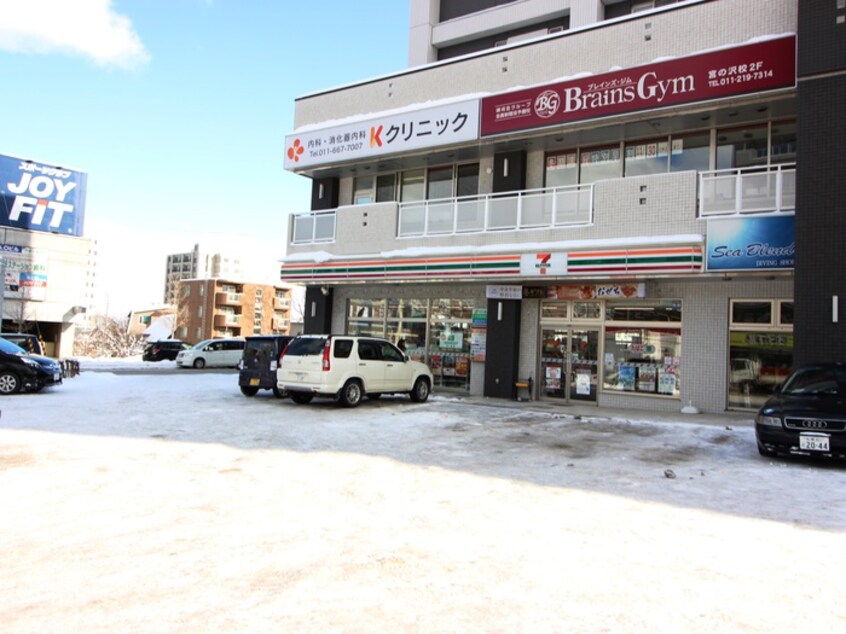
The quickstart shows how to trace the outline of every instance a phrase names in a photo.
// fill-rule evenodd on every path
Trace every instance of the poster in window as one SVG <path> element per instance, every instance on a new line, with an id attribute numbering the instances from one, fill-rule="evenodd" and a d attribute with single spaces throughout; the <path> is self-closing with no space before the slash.
<path id="1" fill-rule="evenodd" d="M 675 374 L 663 370 L 659 370 L 658 375 L 658 392 L 662 394 L 674 394 L 676 386 L 676 378 Z"/>
<path id="2" fill-rule="evenodd" d="M 639 366 L 638 373 L 638 391 L 643 392 L 650 392 L 654 393 L 656 389 L 657 370 L 656 366 L 649 365 Z"/>
<path id="3" fill-rule="evenodd" d="M 582 395 L 589 396 L 591 392 L 591 376 L 590 372 L 578 372 L 576 375 L 576 391 L 578 395 Z"/>
<path id="4" fill-rule="evenodd" d="M 561 389 L 561 385 L 562 367 L 555 365 L 548 365 L 545 369 L 545 389 L 548 391 L 556 391 Z"/>
<path id="5" fill-rule="evenodd" d="M 635 391 L 636 369 L 635 365 L 621 365 L 619 369 L 619 386 L 625 391 Z"/>
<path id="6" fill-rule="evenodd" d="M 455 374 L 458 376 L 467 376 L 469 372 L 469 358 L 463 355 L 455 356 Z"/>

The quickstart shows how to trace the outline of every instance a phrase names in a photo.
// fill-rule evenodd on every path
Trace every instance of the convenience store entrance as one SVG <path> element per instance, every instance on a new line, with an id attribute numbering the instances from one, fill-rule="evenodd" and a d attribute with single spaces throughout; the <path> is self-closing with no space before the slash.
<path id="1" fill-rule="evenodd" d="M 550 399 L 560 399 L 566 402 L 576 401 L 596 403 L 597 398 L 600 329 L 575 326 L 542 327 L 541 340 L 540 397 Z"/>

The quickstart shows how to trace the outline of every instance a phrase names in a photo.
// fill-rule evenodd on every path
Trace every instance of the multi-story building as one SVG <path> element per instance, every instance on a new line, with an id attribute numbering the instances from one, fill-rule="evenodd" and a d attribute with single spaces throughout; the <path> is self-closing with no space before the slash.
<path id="1" fill-rule="evenodd" d="M 45 342 L 45 354 L 56 357 L 73 356 L 74 341 L 78 328 L 85 326 L 95 303 L 96 277 L 96 242 L 83 236 L 85 195 L 87 176 L 84 172 L 0 154 L 0 270 L 3 274 L 4 287 L 0 305 L 3 331 L 32 333 L 37 335 Z"/>
<path id="2" fill-rule="evenodd" d="M 291 217 L 282 279 L 305 283 L 304 332 L 374 333 L 405 340 L 408 351 L 432 366 L 438 388 L 494 397 L 512 397 L 516 383 L 532 377 L 534 398 L 671 411 L 691 405 L 705 411 L 755 408 L 795 362 L 846 357 L 846 335 L 838 310 L 846 289 L 842 241 L 846 227 L 842 105 L 846 92 L 846 11 L 841 0 L 687 0 L 683 1 L 411 0 L 410 69 L 297 98 L 293 133 L 286 138 L 285 168 L 312 179 L 311 210 Z"/>
<path id="3" fill-rule="evenodd" d="M 199 244 L 195 244 L 191 252 L 172 254 L 167 256 L 165 279 L 164 302 L 170 305 L 177 305 L 177 288 L 179 281 L 187 279 L 199 279 L 222 278 L 239 280 L 243 278 L 241 260 L 217 253 L 212 253 L 201 250 Z"/>
<path id="4" fill-rule="evenodd" d="M 291 302 L 291 291 L 290 287 L 247 283 L 216 278 L 206 279 L 182 280 L 178 287 L 175 337 L 193 343 L 212 338 L 225 337 L 238 337 L 265 334 L 288 334 L 290 326 Z"/>

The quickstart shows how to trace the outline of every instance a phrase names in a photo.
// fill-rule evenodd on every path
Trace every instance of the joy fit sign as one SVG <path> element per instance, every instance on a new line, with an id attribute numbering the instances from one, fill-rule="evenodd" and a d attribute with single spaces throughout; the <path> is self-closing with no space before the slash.
<path id="1" fill-rule="evenodd" d="M 3 225 L 16 228 L 82 236 L 86 178 L 84 173 L 0 155 L 0 183 L 4 200 L 2 220 Z"/>

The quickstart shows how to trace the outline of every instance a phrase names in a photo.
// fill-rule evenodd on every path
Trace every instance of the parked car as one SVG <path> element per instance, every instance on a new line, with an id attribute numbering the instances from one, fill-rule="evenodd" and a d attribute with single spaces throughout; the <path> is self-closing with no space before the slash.
<path id="1" fill-rule="evenodd" d="M 782 453 L 815 456 L 846 458 L 846 363 L 825 363 L 801 366 L 792 371 L 787 379 L 763 405 L 756 416 L 755 427 L 758 450 L 763 456 L 772 456 Z"/>
<path id="2" fill-rule="evenodd" d="M 428 399 L 433 381 L 431 370 L 423 363 L 412 360 L 395 345 L 383 338 L 337 335 L 301 335 L 290 342 L 280 358 L 277 373 L 277 387 L 288 392 L 295 403 L 309 403 L 315 395 L 336 398 L 346 407 L 356 407 L 364 395 L 374 400 L 385 393 L 408 393 L 414 402 L 422 402 Z"/>
<path id="3" fill-rule="evenodd" d="M 142 356 L 143 361 L 155 362 L 165 360 L 175 360 L 180 351 L 189 349 L 190 345 L 180 340 L 171 339 L 167 340 L 162 340 L 155 342 L 149 342 L 145 344 Z"/>
<path id="4" fill-rule="evenodd" d="M 247 396 L 253 396 L 261 389 L 271 389 L 276 397 L 281 398 L 287 395 L 276 386 L 276 373 L 279 357 L 293 337 L 282 335 L 246 336 L 242 359 L 239 365 L 239 384 L 241 392 Z"/>
<path id="5" fill-rule="evenodd" d="M 44 356 L 29 354 L 26 350 L 4 338 L 0 338 L 0 394 L 9 394 L 25 391 L 39 391 L 45 387 L 62 383 L 62 369 L 57 361 Z"/>
<path id="6" fill-rule="evenodd" d="M 17 345 L 24 349 L 28 354 L 43 355 L 44 353 L 40 340 L 35 334 L 19 333 L 1 333 L 0 337 Z"/>
<path id="7" fill-rule="evenodd" d="M 218 339 L 210 339 L 199 342 L 189 349 L 178 352 L 175 364 L 179 367 L 191 367 L 199 369 L 206 367 L 237 367 L 243 352 L 246 341 L 242 338 L 220 338 Z"/>

